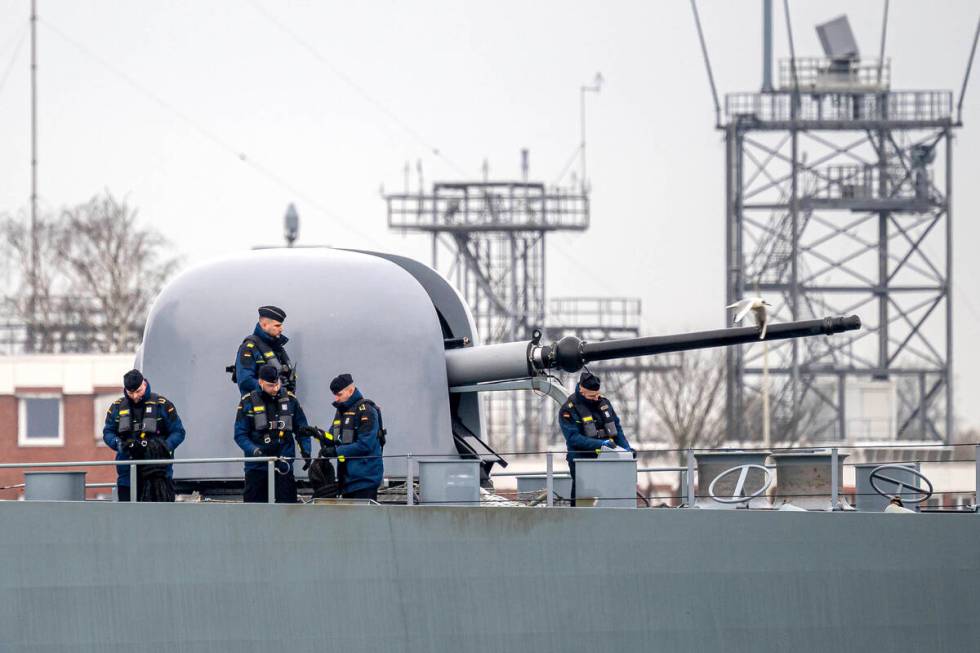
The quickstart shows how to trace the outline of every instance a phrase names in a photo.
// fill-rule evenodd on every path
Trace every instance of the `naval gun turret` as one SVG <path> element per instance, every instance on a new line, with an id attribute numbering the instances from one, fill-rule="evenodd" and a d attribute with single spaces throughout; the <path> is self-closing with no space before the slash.
<path id="1" fill-rule="evenodd" d="M 337 373 L 351 372 L 357 385 L 383 408 L 387 433 L 385 472 L 391 478 L 406 474 L 405 456 L 478 455 L 486 461 L 500 460 L 483 442 L 483 423 L 477 394 L 485 389 L 501 389 L 501 382 L 545 382 L 548 370 L 574 371 L 591 362 L 759 341 L 759 329 L 750 327 L 600 342 L 583 342 L 571 336 L 545 344 L 537 333 L 527 341 L 488 345 L 481 344 L 470 311 L 456 290 L 436 271 L 412 259 L 391 254 L 323 248 L 284 248 L 246 252 L 186 269 L 165 286 L 151 308 L 136 363 L 157 392 L 174 401 L 189 434 L 176 455 L 191 458 L 222 458 L 242 455 L 231 436 L 240 395 L 225 373 L 241 341 L 253 329 L 258 305 L 273 304 L 287 311 L 284 329 L 291 358 L 298 362 L 298 397 L 310 422 L 325 425 L 334 415 L 328 383 Z M 182 488 L 242 484 L 241 463 L 175 465 L 175 478 Z M 857 317 L 769 325 L 766 340 L 833 334 L 860 326 Z M 557 386 L 551 386 L 552 397 L 562 392 Z"/>

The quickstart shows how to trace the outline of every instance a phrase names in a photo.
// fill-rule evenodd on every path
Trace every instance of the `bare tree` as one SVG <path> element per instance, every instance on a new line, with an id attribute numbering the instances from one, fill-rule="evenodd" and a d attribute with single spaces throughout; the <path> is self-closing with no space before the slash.
<path id="1" fill-rule="evenodd" d="M 140 226 L 135 209 L 106 191 L 83 204 L 63 210 L 58 218 L 47 215 L 40 217 L 37 228 L 39 255 L 36 291 L 31 284 L 30 233 L 23 220 L 5 219 L 2 224 L 8 255 L 17 261 L 20 283 L 6 301 L 25 327 L 27 349 L 40 352 L 71 351 L 121 352 L 133 350 L 139 344 L 148 308 L 165 281 L 180 263 L 172 256 L 169 242 L 155 230 Z"/>
<path id="2" fill-rule="evenodd" d="M 714 447 L 721 444 L 725 437 L 724 393 L 725 371 L 724 357 L 714 350 L 696 350 L 677 354 L 667 370 L 648 377 L 643 390 L 643 399 L 650 407 L 658 425 L 667 436 L 672 447 L 681 450 L 699 447 Z M 680 459 L 685 457 L 681 452 Z"/>

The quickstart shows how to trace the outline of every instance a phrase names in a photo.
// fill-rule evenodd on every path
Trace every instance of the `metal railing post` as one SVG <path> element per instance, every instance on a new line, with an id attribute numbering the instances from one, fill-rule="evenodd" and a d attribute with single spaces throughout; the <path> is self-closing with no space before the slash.
<path id="1" fill-rule="evenodd" d="M 129 502 L 136 502 L 138 497 L 137 464 L 132 463 L 129 465 L 130 495 Z"/>
<path id="2" fill-rule="evenodd" d="M 275 494 L 275 459 L 269 459 L 267 462 L 268 473 L 267 484 L 267 503 L 275 503 L 276 498 Z"/>
<path id="3" fill-rule="evenodd" d="M 407 500 L 406 505 L 410 506 L 414 506 L 414 482 L 412 466 L 412 454 L 406 454 L 406 490 Z"/>
<path id="4" fill-rule="evenodd" d="M 549 451 L 546 454 L 546 490 L 547 494 L 546 499 L 546 505 L 551 508 L 554 504 L 553 496 L 554 492 L 553 461 L 553 453 Z"/>
<path id="5" fill-rule="evenodd" d="M 694 467 L 695 461 L 693 451 L 692 449 L 688 449 L 686 453 L 687 459 L 686 484 L 686 494 L 688 507 L 694 507 L 695 503 L 694 472 Z"/>
<path id="6" fill-rule="evenodd" d="M 977 513 L 980 514 L 980 445 L 975 446 L 975 504 L 974 508 Z"/>
<path id="7" fill-rule="evenodd" d="M 838 510 L 839 495 L 838 494 L 839 475 L 838 464 L 838 450 L 835 446 L 831 451 L 831 461 L 832 465 L 831 474 L 831 510 L 834 511 Z"/>

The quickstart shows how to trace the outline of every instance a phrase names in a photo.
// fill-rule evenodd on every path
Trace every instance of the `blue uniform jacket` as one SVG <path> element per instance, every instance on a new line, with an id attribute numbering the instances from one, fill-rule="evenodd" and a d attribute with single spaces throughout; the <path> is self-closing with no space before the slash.
<path id="1" fill-rule="evenodd" d="M 259 389 L 257 374 L 258 367 L 255 363 L 253 350 L 248 348 L 243 344 L 237 353 L 235 366 L 237 383 L 241 394 L 244 395 Z M 265 333 L 257 323 L 252 334 L 259 338 L 270 347 L 276 350 L 282 349 L 290 340 L 284 335 L 274 338 Z"/>
<path id="2" fill-rule="evenodd" d="M 277 432 L 272 429 L 273 441 L 269 446 L 262 443 L 263 435 L 254 429 L 254 412 L 250 394 L 246 394 L 239 403 L 234 429 L 234 440 L 247 457 L 255 456 L 262 457 L 273 455 L 293 459 L 296 455 L 294 437 L 292 433 L 284 434 L 283 438 L 276 438 Z M 292 404 L 293 422 L 293 433 L 309 424 L 305 414 L 294 394 L 286 391 L 287 400 Z M 279 411 L 272 411 L 276 406 L 277 399 L 260 390 L 267 407 L 266 413 L 271 421 Z M 245 462 L 244 467 L 246 471 L 267 469 L 267 462 Z M 300 441 L 305 451 L 310 452 L 310 438 L 300 436 Z M 280 469 L 286 463 L 278 463 Z M 292 470 L 292 460 L 288 464 Z"/>
<path id="3" fill-rule="evenodd" d="M 175 450 L 185 439 L 185 430 L 175 408 L 174 404 L 164 397 L 157 395 L 156 400 L 160 406 L 159 413 L 159 432 L 165 439 L 167 449 L 173 454 Z M 121 450 L 121 440 L 118 436 L 119 410 L 125 405 L 125 396 L 114 401 L 112 405 L 108 408 L 103 430 L 103 439 L 107 446 L 116 451 L 115 460 L 131 460 L 130 456 Z M 130 486 L 129 466 L 117 466 L 117 486 Z M 150 385 L 148 381 L 143 400 L 149 399 L 151 393 Z M 167 477 L 172 479 L 173 471 L 173 465 L 167 465 Z"/>
<path id="4" fill-rule="evenodd" d="M 376 488 L 381 485 L 384 473 L 381 447 L 378 436 L 380 426 L 377 409 L 364 402 L 356 411 L 356 440 L 350 444 L 340 444 L 336 446 L 338 458 L 338 477 L 342 493 L 352 492 L 369 488 Z M 342 414 L 351 410 L 354 405 L 364 397 L 357 388 L 347 402 L 332 402 L 337 411 L 335 421 L 341 418 Z"/>
<path id="5" fill-rule="evenodd" d="M 603 405 L 611 405 L 607 397 L 602 397 L 596 402 L 589 401 L 584 398 L 576 386 L 576 391 L 565 401 L 559 411 L 558 421 L 566 442 L 567 451 L 566 460 L 570 463 L 577 458 L 595 458 L 603 443 L 607 438 L 590 437 L 585 435 L 581 419 L 590 417 L 599 424 L 604 423 L 603 413 L 601 409 Z M 624 433 L 618 415 L 611 411 L 614 417 L 614 421 L 617 433 L 613 439 L 616 445 L 624 449 L 633 450 Z M 584 415 L 576 414 L 584 407 L 592 414 Z"/>

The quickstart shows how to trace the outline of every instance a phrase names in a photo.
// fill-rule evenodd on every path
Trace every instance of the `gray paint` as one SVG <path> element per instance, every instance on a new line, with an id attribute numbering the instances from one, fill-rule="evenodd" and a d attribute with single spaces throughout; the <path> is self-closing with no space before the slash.
<path id="1" fill-rule="evenodd" d="M 254 329 L 259 304 L 276 304 L 287 312 L 284 333 L 290 338 L 289 355 L 300 364 L 298 396 L 310 421 L 325 427 L 334 414 L 329 382 L 338 372 L 351 372 L 359 388 L 382 406 L 389 435 L 385 456 L 405 453 L 439 455 L 454 453 L 441 329 L 432 302 L 417 280 L 396 264 L 374 256 L 325 248 L 253 251 L 210 262 L 185 271 L 169 283 L 155 301 L 148 318 L 141 355 L 142 367 L 154 390 L 174 401 L 187 429 L 187 438 L 176 454 L 180 457 L 217 457 L 242 455 L 232 438 L 235 413 L 240 394 L 223 369 L 232 362 L 240 342 Z M 241 464 L 175 466 L 177 478 L 241 478 Z M 386 460 L 387 474 L 404 475 L 403 461 Z"/>
<path id="2" fill-rule="evenodd" d="M 976 515 L 752 512 L 743 511 L 305 506 L 0 502 L 0 651 L 155 651 L 256 653 L 277 650 L 537 652 L 600 651 L 697 651 L 734 653 L 860 651 L 956 653 L 975 649 L 980 633 L 973 607 L 980 601 L 980 520 Z"/>
<path id="3" fill-rule="evenodd" d="M 456 386 L 523 378 L 533 375 L 528 357 L 529 341 L 486 345 L 478 347 L 449 350 L 445 352 L 445 356 L 449 385 Z"/>
<path id="4" fill-rule="evenodd" d="M 418 465 L 419 492 L 420 496 L 419 504 L 473 506 L 478 505 L 480 501 L 480 461 L 473 460 L 420 459 Z"/>
<path id="5" fill-rule="evenodd" d="M 25 471 L 24 476 L 24 499 L 30 501 L 85 501 L 85 493 L 86 471 Z"/>
<path id="6" fill-rule="evenodd" d="M 428 295 L 433 305 L 448 327 L 454 338 L 467 337 L 473 345 L 480 345 L 480 339 L 470 310 L 456 289 L 440 274 L 428 266 L 410 258 L 387 253 L 362 251 L 362 253 L 385 259 L 394 263 L 410 274 L 422 287 Z M 454 415 L 475 435 L 482 437 L 482 417 L 480 400 L 476 394 L 469 393 L 458 396 Z"/>

